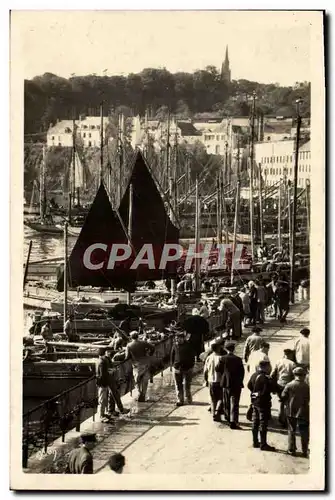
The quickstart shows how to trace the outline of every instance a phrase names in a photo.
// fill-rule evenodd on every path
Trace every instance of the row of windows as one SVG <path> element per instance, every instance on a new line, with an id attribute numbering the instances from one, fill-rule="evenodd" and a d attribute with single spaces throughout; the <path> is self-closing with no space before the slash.
<path id="1" fill-rule="evenodd" d="M 261 159 L 261 163 L 285 163 L 292 162 L 293 160 L 293 155 L 281 155 L 283 156 L 279 156 L 263 157 Z M 302 160 L 311 158 L 311 154 L 312 153 L 303 151 L 299 153 L 299 159 L 303 159 Z"/>
<path id="2" fill-rule="evenodd" d="M 300 178 L 299 180 L 298 178 L 298 186 L 302 187 L 307 186 L 308 182 L 310 182 L 310 180 L 308 179 L 304 179 Z M 267 183 L 268 186 L 271 186 L 276 184 L 279 182 L 276 180 L 268 180 Z"/>
<path id="3" fill-rule="evenodd" d="M 88 147 L 97 146 L 96 140 L 95 142 L 94 140 L 92 145 L 92 141 L 88 140 L 90 141 L 87 141 L 87 144 L 86 144 Z M 60 142 L 58 142 L 58 146 L 62 146 L 62 143 Z M 54 140 L 54 136 L 53 135 L 52 140 Z M 60 137 L 58 140 L 60 141 Z"/>
<path id="4" fill-rule="evenodd" d="M 205 142 L 207 140 L 215 140 L 216 137 L 216 141 L 223 140 L 224 140 L 225 136 L 223 135 L 205 135 L 204 138 Z"/>
<path id="5" fill-rule="evenodd" d="M 292 175 L 292 167 L 290 168 L 269 168 L 268 172 L 265 168 L 265 173 L 268 173 L 268 175 L 283 175 Z M 302 173 L 310 173 L 311 171 L 311 166 L 309 165 L 300 165 L 299 168 L 299 172 Z"/>

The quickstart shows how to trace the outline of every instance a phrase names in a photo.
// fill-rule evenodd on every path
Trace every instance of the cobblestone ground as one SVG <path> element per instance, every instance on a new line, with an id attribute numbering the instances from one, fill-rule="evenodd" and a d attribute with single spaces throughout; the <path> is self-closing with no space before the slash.
<path id="1" fill-rule="evenodd" d="M 152 474 L 184 474 L 231 473 L 298 474 L 308 473 L 309 461 L 301 457 L 291 457 L 286 454 L 287 444 L 287 432 L 276 425 L 278 410 L 278 399 L 273 395 L 273 421 L 269 429 L 268 441 L 278 449 L 276 453 L 264 452 L 252 448 L 251 423 L 244 417 L 249 404 L 249 390 L 243 389 L 240 404 L 240 423 L 243 429 L 233 431 L 223 423 L 214 423 L 208 410 L 209 395 L 207 388 L 203 387 L 202 366 L 199 362 L 192 386 L 194 403 L 179 408 L 175 408 L 175 395 L 172 374 L 168 368 L 162 375 L 156 376 L 148 391 L 150 402 L 136 404 L 130 395 L 123 398 L 125 406 L 133 408 L 130 417 L 123 417 L 110 424 L 94 423 L 90 420 L 84 423 L 81 430 L 96 431 L 98 442 L 93 451 L 95 473 L 101 473 L 108 470 L 106 463 L 113 452 L 121 452 L 126 456 L 127 465 L 123 474 L 140 474 L 144 472 Z M 284 345 L 291 343 L 302 327 L 308 325 L 308 304 L 298 303 L 293 308 L 286 325 L 282 326 L 275 320 L 269 320 L 264 328 L 263 337 L 270 341 L 270 359 L 273 363 L 281 356 Z M 67 439 L 67 444 L 56 446 L 59 458 L 36 462 L 31 460 L 28 472 L 58 473 L 63 471 L 67 460 L 68 453 L 78 441 L 78 433 L 72 432 Z M 236 354 L 241 355 L 244 341 L 237 345 Z M 250 333 L 245 329 L 243 339 Z M 248 379 L 246 375 L 245 385 Z"/>

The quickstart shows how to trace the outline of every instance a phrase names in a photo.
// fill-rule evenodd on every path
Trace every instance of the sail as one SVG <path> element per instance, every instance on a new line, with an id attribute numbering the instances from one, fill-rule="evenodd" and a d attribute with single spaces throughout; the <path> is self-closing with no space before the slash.
<path id="1" fill-rule="evenodd" d="M 135 283 L 133 277 L 133 273 L 126 273 L 128 263 L 120 263 L 113 268 L 109 268 L 109 258 L 111 247 L 115 244 L 127 244 L 127 238 L 120 222 L 111 205 L 103 183 L 101 184 L 73 249 L 68 260 L 68 283 L 70 287 L 86 286 L 101 287 L 107 288 L 110 287 L 122 288 L 128 291 L 134 291 Z M 57 276 L 58 280 L 57 287 L 58 291 L 63 291 L 64 287 L 64 279 L 63 270 L 60 269 Z"/>
<path id="2" fill-rule="evenodd" d="M 179 240 L 179 231 L 172 223 L 167 213 L 162 199 L 147 165 L 142 153 L 138 150 L 136 153 L 133 170 L 126 190 L 120 204 L 119 212 L 126 228 L 128 229 L 129 219 L 129 201 L 130 185 L 132 185 L 133 194 L 132 215 L 131 239 L 134 249 L 138 254 L 145 244 L 152 244 L 155 263 L 154 269 L 150 269 L 148 265 L 141 265 L 136 268 L 136 281 L 158 280 L 176 276 L 177 261 L 167 262 L 165 270 L 159 269 L 160 260 L 162 255 L 164 244 L 178 244 Z"/>
<path id="3" fill-rule="evenodd" d="M 71 166 L 71 172 L 74 167 L 74 180 L 75 180 L 73 188 L 76 189 L 80 188 L 80 189 L 84 188 L 84 170 L 81 161 L 77 152 L 75 152 L 74 159 L 72 157 Z M 74 165 L 73 164 L 74 161 Z"/>

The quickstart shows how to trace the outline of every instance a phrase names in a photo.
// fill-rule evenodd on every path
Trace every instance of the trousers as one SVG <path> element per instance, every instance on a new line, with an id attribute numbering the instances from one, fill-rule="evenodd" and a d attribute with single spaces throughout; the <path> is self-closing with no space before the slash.
<path id="1" fill-rule="evenodd" d="M 223 394 L 220 382 L 212 382 L 210 383 L 209 384 L 209 390 L 211 402 L 212 415 L 215 416 L 218 412 L 220 409 L 222 405 Z"/>
<path id="2" fill-rule="evenodd" d="M 98 413 L 100 418 L 104 417 L 106 413 L 108 401 L 108 387 L 98 387 Z"/>
<path id="3" fill-rule="evenodd" d="M 241 325 L 241 315 L 240 311 L 236 311 L 231 315 L 232 329 L 232 336 L 235 340 L 236 339 L 240 338 L 242 334 Z"/>
<path id="4" fill-rule="evenodd" d="M 192 402 L 191 387 L 192 378 L 193 374 L 193 368 L 187 370 L 176 370 L 175 368 L 173 372 L 175 385 L 176 394 L 178 402 L 184 403 L 185 395 L 188 402 Z"/>
<path id="5" fill-rule="evenodd" d="M 298 427 L 300 435 L 302 451 L 303 453 L 307 453 L 308 449 L 309 439 L 309 422 L 305 420 L 293 417 L 287 417 L 288 427 L 288 450 L 292 452 L 296 452 L 296 432 Z"/>
<path id="6" fill-rule="evenodd" d="M 223 388 L 223 395 L 224 413 L 228 422 L 238 424 L 239 418 L 239 405 L 241 392 L 241 388 Z"/>
<path id="7" fill-rule="evenodd" d="M 124 408 L 121 399 L 119 388 L 117 385 L 116 381 L 114 376 L 111 376 L 108 391 L 108 412 L 110 413 L 114 413 L 116 404 L 120 412 L 122 412 Z"/>
<path id="8" fill-rule="evenodd" d="M 253 443 L 256 444 L 260 443 L 261 446 L 267 444 L 267 434 L 268 424 L 270 413 L 270 407 L 262 407 L 253 405 L 252 418 L 252 425 Z M 260 436 L 260 441 L 258 438 L 258 432 Z"/>
<path id="9" fill-rule="evenodd" d="M 145 401 L 146 394 L 150 377 L 150 374 L 148 366 L 144 364 L 138 364 L 137 366 L 133 366 L 133 372 L 135 384 L 138 391 L 138 400 L 141 401 Z"/>
<path id="10" fill-rule="evenodd" d="M 263 302 L 258 302 L 258 309 L 257 314 L 258 318 L 257 319 L 262 323 L 264 323 L 265 319 L 265 303 Z"/>

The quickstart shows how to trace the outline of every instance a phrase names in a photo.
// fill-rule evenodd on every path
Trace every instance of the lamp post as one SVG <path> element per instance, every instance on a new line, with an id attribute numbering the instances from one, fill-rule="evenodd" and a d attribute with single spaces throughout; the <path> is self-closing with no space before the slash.
<path id="1" fill-rule="evenodd" d="M 291 243 L 290 266 L 290 281 L 291 303 L 294 304 L 294 271 L 295 260 L 296 242 L 295 243 L 296 230 L 297 201 L 298 170 L 299 158 L 299 152 L 300 130 L 301 126 L 300 105 L 302 103 L 302 99 L 296 99 L 296 134 L 295 157 L 294 169 L 293 186 L 293 195 L 292 218 L 292 236 Z"/>

